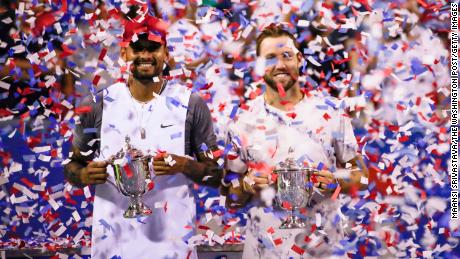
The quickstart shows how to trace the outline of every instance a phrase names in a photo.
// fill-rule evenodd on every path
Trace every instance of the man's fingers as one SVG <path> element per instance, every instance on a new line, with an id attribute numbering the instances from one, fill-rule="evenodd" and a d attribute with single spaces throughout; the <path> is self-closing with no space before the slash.
<path id="1" fill-rule="evenodd" d="M 322 176 L 315 178 L 320 182 L 327 184 L 332 183 L 331 179 L 330 179 L 326 177 L 320 177 Z"/>
<path id="2" fill-rule="evenodd" d="M 94 179 L 92 180 L 101 179 L 106 179 L 108 178 L 108 174 L 106 173 L 92 173 L 94 174 L 89 174 L 89 179 Z"/>
<path id="3" fill-rule="evenodd" d="M 332 173 L 331 173 L 327 171 L 315 171 L 313 174 L 317 176 L 320 176 L 330 178 L 332 177 Z"/>
<path id="4" fill-rule="evenodd" d="M 155 172 L 160 171 L 170 171 L 170 167 L 164 166 L 154 166 L 154 170 Z"/>
<path id="5" fill-rule="evenodd" d="M 244 180 L 243 183 L 243 190 L 246 192 L 253 194 L 255 194 L 255 190 L 254 190 L 253 186 L 252 186 L 246 182 Z"/>
<path id="6" fill-rule="evenodd" d="M 107 162 L 103 161 L 91 161 L 88 165 L 87 167 L 92 168 L 106 168 L 108 164 Z"/>
<path id="7" fill-rule="evenodd" d="M 105 168 L 88 168 L 88 174 L 95 174 L 106 173 L 107 171 L 107 169 Z"/>
<path id="8" fill-rule="evenodd" d="M 168 164 L 163 160 L 154 160 L 153 164 L 155 165 L 153 166 L 167 166 Z"/>
<path id="9" fill-rule="evenodd" d="M 267 178 L 263 177 L 254 177 L 253 179 L 256 184 L 268 184 L 269 182 L 269 180 Z"/>

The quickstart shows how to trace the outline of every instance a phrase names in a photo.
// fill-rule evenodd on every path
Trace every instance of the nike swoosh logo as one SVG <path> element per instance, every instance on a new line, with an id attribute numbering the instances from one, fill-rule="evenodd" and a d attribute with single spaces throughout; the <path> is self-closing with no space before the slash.
<path id="1" fill-rule="evenodd" d="M 161 124 L 160 126 L 161 128 L 165 128 L 173 126 L 174 124 L 167 125 Z"/>

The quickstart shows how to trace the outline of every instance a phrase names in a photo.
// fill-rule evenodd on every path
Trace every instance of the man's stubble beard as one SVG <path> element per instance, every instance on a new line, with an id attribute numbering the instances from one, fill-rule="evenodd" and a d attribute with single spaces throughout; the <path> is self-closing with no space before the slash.
<path id="1" fill-rule="evenodd" d="M 158 77 L 162 75 L 162 71 L 157 66 L 157 62 L 156 60 L 152 60 L 152 62 L 153 72 L 150 74 L 144 74 L 139 72 L 138 68 L 139 64 L 142 61 L 139 59 L 133 62 L 134 67 L 133 72 L 133 76 L 136 80 L 147 83 L 153 81 L 154 76 L 155 77 Z"/>
<path id="2" fill-rule="evenodd" d="M 268 86 L 273 90 L 277 92 L 278 92 L 278 88 L 275 81 L 269 76 L 268 75 L 264 75 L 263 77 Z M 284 91 L 286 92 L 292 88 L 296 82 L 292 77 L 291 77 L 285 86 L 283 84 Z"/>
<path id="3" fill-rule="evenodd" d="M 133 73 L 133 77 L 137 80 L 143 82 L 148 82 L 153 81 L 153 78 L 161 76 L 161 72 L 158 72 L 156 68 L 155 67 L 155 71 L 153 73 L 149 74 L 142 74 L 136 69 L 134 69 Z"/>

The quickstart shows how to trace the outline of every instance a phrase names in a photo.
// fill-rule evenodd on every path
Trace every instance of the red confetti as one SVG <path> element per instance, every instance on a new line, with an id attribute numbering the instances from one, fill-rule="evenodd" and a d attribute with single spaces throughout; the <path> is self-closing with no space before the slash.
<path id="1" fill-rule="evenodd" d="M 341 186 L 339 185 L 338 185 L 333 194 L 331 197 L 331 200 L 336 200 L 341 190 Z"/>
<path id="2" fill-rule="evenodd" d="M 409 140 L 409 136 L 405 135 L 403 137 L 402 135 L 399 139 L 398 138 L 399 142 L 403 143 L 408 141 Z"/>
<path id="3" fill-rule="evenodd" d="M 90 112 L 92 109 L 92 107 L 90 106 L 81 106 L 76 108 L 75 109 L 75 113 L 79 115 L 81 114 Z"/>
<path id="4" fill-rule="evenodd" d="M 287 201 L 283 201 L 282 203 L 282 207 L 287 210 L 291 210 L 292 208 L 291 204 Z"/>
<path id="5" fill-rule="evenodd" d="M 273 227 L 269 227 L 271 228 L 267 229 L 267 233 L 272 234 L 274 234 L 275 231 Z"/>
<path id="6" fill-rule="evenodd" d="M 128 164 L 126 165 L 124 165 L 123 168 L 126 173 L 126 175 L 129 179 L 130 178 L 133 176 L 133 171 L 132 173 L 131 169 Z"/>
<path id="7" fill-rule="evenodd" d="M 274 244 L 277 246 L 282 244 L 283 242 L 281 238 L 276 238 L 278 239 L 273 240 Z"/>
<path id="8" fill-rule="evenodd" d="M 286 93 L 284 88 L 282 84 L 278 83 L 277 84 L 277 89 L 280 97 L 283 98 L 286 96 Z"/>
<path id="9" fill-rule="evenodd" d="M 149 191 L 153 190 L 155 185 L 153 181 L 150 181 L 147 185 L 147 187 L 148 191 Z"/>
<path id="10" fill-rule="evenodd" d="M 92 82 L 94 86 L 97 86 L 101 77 L 100 75 L 95 75 Z"/>
<path id="11" fill-rule="evenodd" d="M 304 254 L 305 250 L 298 246 L 294 244 L 291 248 L 291 250 L 292 250 L 297 253 L 297 254 L 302 255 Z"/>
<path id="12" fill-rule="evenodd" d="M 99 57 L 98 58 L 99 61 L 102 61 L 104 58 L 107 52 L 107 48 L 103 48 L 100 53 Z"/>
<path id="13" fill-rule="evenodd" d="M 297 114 L 294 112 L 290 112 L 292 113 L 287 113 L 286 115 L 291 118 L 294 119 L 296 118 Z"/>

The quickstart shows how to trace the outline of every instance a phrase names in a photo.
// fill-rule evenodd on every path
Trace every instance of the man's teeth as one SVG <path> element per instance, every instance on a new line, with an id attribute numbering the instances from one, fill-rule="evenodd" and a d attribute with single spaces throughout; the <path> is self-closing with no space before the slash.
<path id="1" fill-rule="evenodd" d="M 139 64 L 139 67 L 150 67 L 153 65 L 150 63 L 143 63 Z"/>

